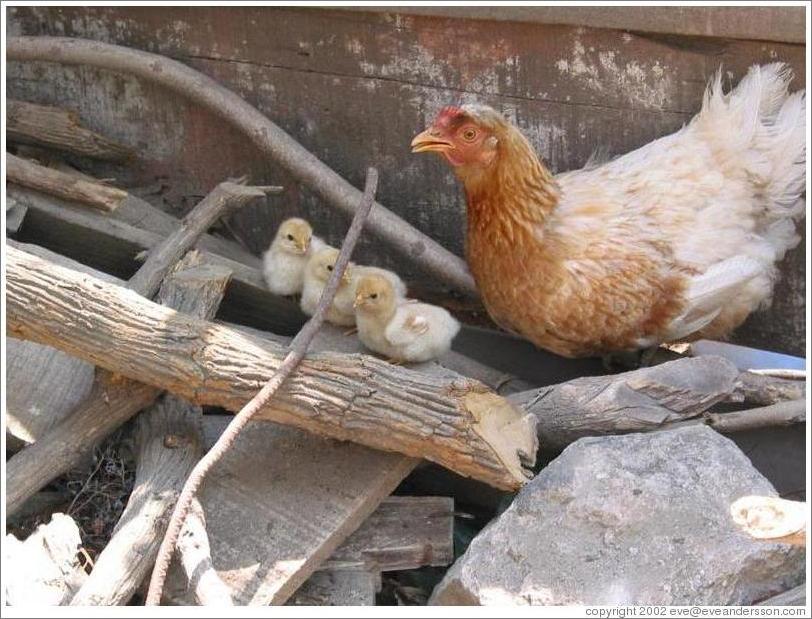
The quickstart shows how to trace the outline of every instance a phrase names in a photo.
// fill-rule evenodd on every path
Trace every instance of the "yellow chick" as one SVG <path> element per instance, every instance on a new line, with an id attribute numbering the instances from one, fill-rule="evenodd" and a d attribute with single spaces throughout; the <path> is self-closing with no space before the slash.
<path id="1" fill-rule="evenodd" d="M 303 288 L 305 268 L 309 259 L 319 250 L 327 245 L 319 237 L 314 235 L 311 225 L 306 220 L 299 218 L 291 218 L 282 222 L 278 229 L 274 239 L 269 248 L 263 255 L 263 275 L 270 292 L 281 295 L 292 295 L 301 293 Z"/>
<path id="2" fill-rule="evenodd" d="M 358 283 L 364 276 L 377 275 L 384 277 L 392 283 L 396 297 L 403 298 L 407 295 L 407 287 L 401 278 L 395 273 L 389 270 L 377 267 L 360 265 L 353 265 L 351 272 L 351 277 L 353 284 L 353 302 L 355 299 L 355 293 Z"/>
<path id="3" fill-rule="evenodd" d="M 422 362 L 436 358 L 449 351 L 452 340 L 460 330 L 460 324 L 444 308 L 399 298 L 390 280 L 380 274 L 361 277 L 357 286 L 355 304 L 359 339 L 370 349 L 398 362 Z"/>
<path id="4" fill-rule="evenodd" d="M 309 260 L 305 269 L 304 281 L 300 306 L 303 312 L 312 316 L 315 312 L 324 289 L 331 275 L 339 254 L 338 250 L 329 246 L 325 246 L 314 254 Z M 356 322 L 353 304 L 353 287 L 351 281 L 352 263 L 345 270 L 338 290 L 325 319 L 332 324 L 343 326 L 354 326 Z"/>

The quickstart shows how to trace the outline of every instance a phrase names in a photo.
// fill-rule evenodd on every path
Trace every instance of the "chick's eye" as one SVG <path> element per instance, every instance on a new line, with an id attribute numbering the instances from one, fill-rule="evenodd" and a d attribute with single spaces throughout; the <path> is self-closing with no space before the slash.
<path id="1" fill-rule="evenodd" d="M 472 128 L 468 128 L 463 131 L 463 138 L 467 141 L 472 141 L 476 138 L 477 134 L 476 130 Z"/>
<path id="2" fill-rule="evenodd" d="M 329 265 L 326 267 L 328 271 L 332 272 L 334 267 L 332 266 L 334 265 Z"/>
<path id="3" fill-rule="evenodd" d="M 378 295 L 377 293 L 374 293 L 370 295 L 370 298 L 374 300 L 375 299 L 377 299 Z"/>
<path id="4" fill-rule="evenodd" d="M 289 241 L 293 241 L 294 239 L 293 235 L 288 233 L 287 238 Z"/>

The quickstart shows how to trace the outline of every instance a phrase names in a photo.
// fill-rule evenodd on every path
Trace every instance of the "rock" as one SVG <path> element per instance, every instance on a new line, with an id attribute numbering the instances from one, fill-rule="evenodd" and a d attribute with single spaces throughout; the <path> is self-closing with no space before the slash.
<path id="1" fill-rule="evenodd" d="M 6 566 L 4 586 L 8 605 L 21 606 L 67 605 L 84 582 L 87 576 L 80 564 L 77 554 L 81 544 L 80 532 L 73 519 L 65 514 L 55 513 L 48 525 L 40 525 L 35 532 L 22 541 L 10 534 L 5 536 L 4 551 L 4 562 Z"/>
<path id="2" fill-rule="evenodd" d="M 520 492 L 509 509 L 478 535 L 431 595 L 430 605 L 483 604 L 611 605 L 622 604 L 679 605 L 749 605 L 803 582 L 805 553 L 802 548 L 751 539 L 734 524 L 729 507 L 740 496 L 752 494 L 775 496 L 774 489 L 732 441 L 700 425 L 671 431 L 582 439 L 572 444 Z"/>

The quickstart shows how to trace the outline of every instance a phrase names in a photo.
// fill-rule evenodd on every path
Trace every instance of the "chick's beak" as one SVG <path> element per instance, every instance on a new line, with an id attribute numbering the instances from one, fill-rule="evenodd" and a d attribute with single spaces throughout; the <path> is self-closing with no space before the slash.
<path id="1" fill-rule="evenodd" d="M 297 250 L 303 254 L 307 253 L 307 251 L 309 247 L 310 241 L 308 240 L 306 241 L 298 241 L 296 242 L 296 246 Z"/>
<path id="2" fill-rule="evenodd" d="M 411 143 L 411 153 L 432 152 L 440 152 L 452 149 L 453 145 L 451 142 L 441 137 L 440 132 L 432 126 L 430 128 L 415 136 Z"/>
<path id="3" fill-rule="evenodd" d="M 356 309 L 363 305 L 364 303 L 363 295 L 359 294 L 360 295 L 357 295 L 352 306 Z"/>

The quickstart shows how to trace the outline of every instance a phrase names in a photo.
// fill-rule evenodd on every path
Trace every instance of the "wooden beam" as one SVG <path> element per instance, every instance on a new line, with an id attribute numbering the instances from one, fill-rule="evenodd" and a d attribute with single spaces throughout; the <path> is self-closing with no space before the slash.
<path id="1" fill-rule="evenodd" d="M 274 423 L 256 421 L 248 424 L 232 448 L 205 480 L 199 498 L 204 511 L 213 565 L 222 581 L 230 588 L 235 605 L 282 605 L 375 510 L 413 468 L 418 461 L 399 454 L 377 451 L 353 443 L 337 441 Z M 188 581 L 177 565 L 169 574 L 164 601 L 189 604 Z M 204 430 L 208 445 L 213 443 L 231 418 L 205 415 Z"/>
<path id="2" fill-rule="evenodd" d="M 6 135 L 9 142 L 46 146 L 75 154 L 108 161 L 124 161 L 133 157 L 134 150 L 82 126 L 78 113 L 53 106 L 48 106 L 14 100 L 6 100 Z"/>
<path id="3" fill-rule="evenodd" d="M 202 454 L 201 409 L 172 396 L 166 396 L 138 418 L 136 432 L 137 453 L 136 458 L 136 477 L 133 491 L 109 541 L 97 559 L 89 577 L 71 601 L 72 606 L 107 606 L 127 604 L 151 570 L 173 506 L 187 476 Z"/>
<path id="4" fill-rule="evenodd" d="M 100 183 L 90 182 L 18 157 L 6 152 L 6 181 L 54 195 L 106 212 L 115 211 L 128 196 L 125 191 Z"/>
<path id="5" fill-rule="evenodd" d="M 107 369 L 170 391 L 197 403 L 221 406 L 232 411 L 241 409 L 278 366 L 285 353 L 280 347 L 211 323 L 182 316 L 113 285 L 106 284 L 10 248 L 7 254 L 7 320 L 10 335 L 54 346 Z M 516 490 L 529 478 L 522 462 L 533 462 L 537 445 L 533 420 L 480 383 L 462 378 L 433 378 L 365 356 L 323 353 L 309 356 L 283 388 L 273 404 L 263 408 L 260 417 L 342 440 L 351 440 L 371 447 L 432 460 L 465 476 L 470 476 L 500 488 Z"/>
<path id="6" fill-rule="evenodd" d="M 384 500 L 373 514 L 337 549 L 320 569 L 324 570 L 355 569 L 359 567 L 371 572 L 382 572 L 415 569 L 427 566 L 446 566 L 454 561 L 453 535 L 454 513 L 454 500 L 449 497 L 435 497 L 391 496 Z"/>

